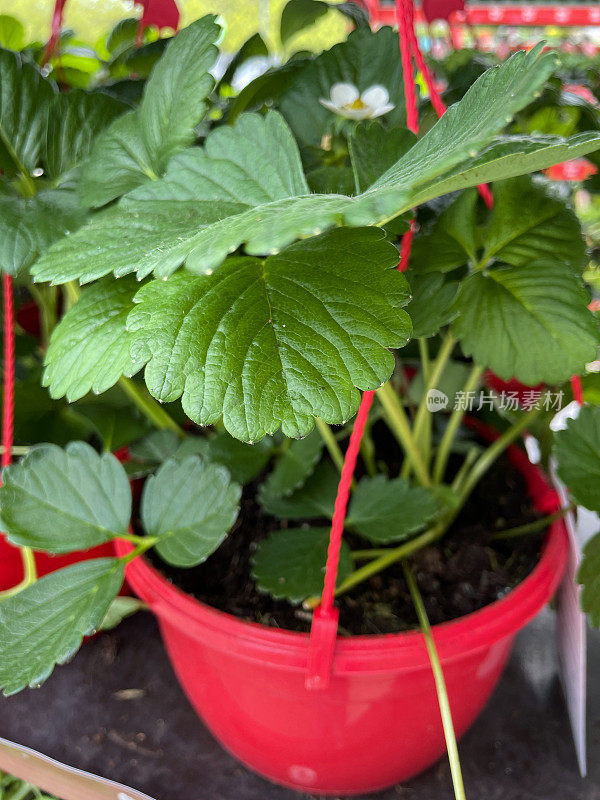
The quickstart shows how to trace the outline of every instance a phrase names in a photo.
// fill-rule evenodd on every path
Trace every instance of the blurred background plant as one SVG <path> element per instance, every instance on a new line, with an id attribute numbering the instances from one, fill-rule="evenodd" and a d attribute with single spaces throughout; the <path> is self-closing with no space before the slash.
<path id="1" fill-rule="evenodd" d="M 226 24 L 225 50 L 235 52 L 253 33 L 260 32 L 273 50 L 279 50 L 279 22 L 286 0 L 220 0 L 218 10 Z M 76 37 L 89 45 L 94 45 L 103 39 L 119 20 L 141 15 L 141 6 L 135 6 L 132 0 L 70 0 L 65 9 L 65 28 L 72 30 Z M 0 14 L 12 16 L 22 23 L 25 43 L 48 40 L 53 9 L 53 0 L 0 0 Z M 300 32 L 293 40 L 294 50 L 307 49 L 319 51 L 344 38 L 348 26 L 337 13 L 328 12 L 308 32 Z M 205 14 L 216 12 L 215 4 L 207 0 L 179 0 L 178 4 L 182 15 L 181 26 L 185 27 Z M 11 46 L 4 42 L 0 30 L 0 45 Z"/>
<path id="2" fill-rule="evenodd" d="M 0 771 L 0 800 L 55 800 L 55 798 L 45 794 L 37 788 L 26 782 Z"/>

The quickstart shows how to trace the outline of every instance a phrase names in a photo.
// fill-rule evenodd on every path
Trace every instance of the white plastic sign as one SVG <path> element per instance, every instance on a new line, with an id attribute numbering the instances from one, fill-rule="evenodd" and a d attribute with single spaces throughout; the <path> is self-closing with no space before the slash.
<path id="1" fill-rule="evenodd" d="M 0 738 L 0 769 L 40 788 L 44 791 L 54 795 L 62 800 L 154 800 L 147 795 L 125 786 L 67 766 L 29 749 Z"/>

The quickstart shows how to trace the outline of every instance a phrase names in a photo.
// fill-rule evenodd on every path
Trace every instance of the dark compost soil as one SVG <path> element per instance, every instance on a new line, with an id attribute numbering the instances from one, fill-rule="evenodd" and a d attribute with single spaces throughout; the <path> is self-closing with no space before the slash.
<path id="1" fill-rule="evenodd" d="M 441 543 L 418 552 L 411 561 L 431 624 L 448 621 L 477 610 L 502 597 L 528 575 L 538 561 L 543 533 L 518 537 L 508 540 L 492 540 L 492 534 L 499 529 L 521 525 L 538 517 L 527 495 L 525 480 L 503 457 L 490 469 Z M 204 603 L 245 620 L 297 631 L 310 630 L 311 613 L 258 592 L 251 577 L 251 559 L 259 541 L 287 524 L 264 514 L 255 499 L 257 482 L 244 488 L 238 522 L 223 544 L 205 563 L 193 569 L 183 570 L 171 567 L 152 554 L 149 559 L 169 580 Z M 349 635 L 393 633 L 417 627 L 417 619 L 399 562 L 338 598 L 340 613 L 340 633 Z M 366 543 L 347 538 L 350 544 L 364 549 Z M 312 524 L 328 524 L 326 520 Z"/>

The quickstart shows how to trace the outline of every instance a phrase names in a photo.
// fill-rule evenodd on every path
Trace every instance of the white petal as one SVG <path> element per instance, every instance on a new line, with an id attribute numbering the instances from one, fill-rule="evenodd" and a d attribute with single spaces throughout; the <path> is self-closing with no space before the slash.
<path id="1" fill-rule="evenodd" d="M 389 103 L 389 94 L 386 88 L 379 85 L 375 85 L 364 91 L 361 95 L 361 101 L 372 108 L 377 108 Z"/>
<path id="2" fill-rule="evenodd" d="M 329 100 L 322 98 L 319 101 L 323 106 L 334 113 L 339 114 L 341 113 L 341 109 Z"/>
<path id="3" fill-rule="evenodd" d="M 356 120 L 361 120 L 369 118 L 372 116 L 372 109 L 368 107 L 363 108 L 359 108 L 355 109 L 351 108 L 345 108 L 337 112 L 346 118 Z"/>
<path id="4" fill-rule="evenodd" d="M 332 103 L 339 107 L 348 104 L 352 103 L 359 98 L 359 93 L 357 88 L 353 84 L 347 83 L 336 83 L 331 87 L 330 94 Z"/>
<path id="5" fill-rule="evenodd" d="M 396 107 L 392 104 L 387 104 L 373 110 L 370 116 L 373 118 L 379 117 L 389 112 Z"/>

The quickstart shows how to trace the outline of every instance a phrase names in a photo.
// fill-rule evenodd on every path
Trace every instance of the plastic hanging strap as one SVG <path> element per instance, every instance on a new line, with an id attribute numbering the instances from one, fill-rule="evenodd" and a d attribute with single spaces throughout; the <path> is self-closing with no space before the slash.
<path id="1" fill-rule="evenodd" d="M 14 423 L 15 354 L 14 309 L 12 277 L 3 272 L 2 279 L 3 301 L 3 391 L 2 414 L 2 452 L 0 462 L 3 468 L 9 465 L 12 460 L 12 454 Z"/>
<path id="2" fill-rule="evenodd" d="M 55 0 L 54 8 L 51 27 L 51 35 L 45 49 L 42 63 L 45 65 L 56 53 L 57 48 L 59 44 L 60 36 L 62 28 L 64 8 L 66 4 L 66 0 Z"/>
<path id="3" fill-rule="evenodd" d="M 306 689 L 318 689 L 327 687 L 332 669 L 339 614 L 334 602 L 340 552 L 350 489 L 364 429 L 373 400 L 374 391 L 365 391 L 363 395 L 345 456 L 335 503 L 325 572 L 324 587 L 320 605 L 314 612 L 311 630 L 308 659 L 308 672 L 306 680 Z"/>
<path id="4" fill-rule="evenodd" d="M 350 489 L 367 418 L 373 401 L 374 391 L 365 391 L 363 395 L 345 456 L 335 503 L 325 573 L 324 586 L 320 606 L 315 610 L 312 621 L 307 665 L 306 688 L 311 690 L 328 688 L 332 671 L 338 624 L 339 612 L 334 603 L 340 553 Z M 410 55 L 409 27 L 413 26 L 412 0 L 396 0 L 404 81 L 408 127 L 415 133 L 418 129 L 418 115 L 416 97 L 416 87 Z M 412 222 L 410 230 L 403 235 L 399 269 L 404 272 L 408 265 L 414 229 Z"/>

